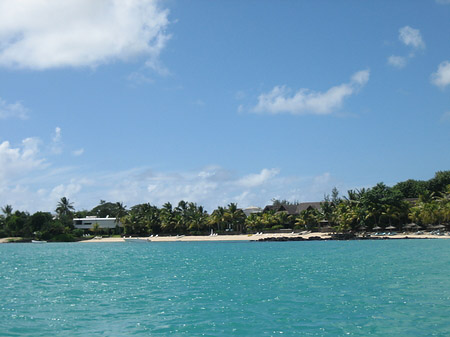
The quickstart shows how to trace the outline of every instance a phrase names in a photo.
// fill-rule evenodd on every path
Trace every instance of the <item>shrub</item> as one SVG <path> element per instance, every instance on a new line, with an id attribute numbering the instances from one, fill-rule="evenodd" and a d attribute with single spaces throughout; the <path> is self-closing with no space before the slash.
<path id="1" fill-rule="evenodd" d="M 76 241 L 76 240 L 73 235 L 64 233 L 63 234 L 59 234 L 53 237 L 51 241 L 62 242 L 72 242 Z"/>
<path id="2" fill-rule="evenodd" d="M 282 229 L 285 227 L 282 225 L 276 225 L 271 227 L 272 230 L 277 230 Z"/>

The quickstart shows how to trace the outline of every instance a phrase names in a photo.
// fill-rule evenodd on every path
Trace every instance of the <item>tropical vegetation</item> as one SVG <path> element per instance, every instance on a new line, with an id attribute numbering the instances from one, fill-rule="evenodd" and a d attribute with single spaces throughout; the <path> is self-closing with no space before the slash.
<path id="1" fill-rule="evenodd" d="M 46 212 L 37 212 L 33 214 L 13 209 L 9 204 L 1 208 L 0 223 L 0 237 L 17 237 L 55 241 L 71 241 L 83 239 L 88 234 L 113 234 L 146 236 L 151 234 L 172 235 L 196 235 L 213 233 L 253 233 L 263 231 L 310 231 L 327 230 L 344 233 L 353 232 L 368 232 L 388 229 L 401 231 L 421 228 L 426 229 L 449 229 L 450 219 L 450 171 L 439 171 L 429 181 L 407 180 L 390 187 L 381 182 L 372 187 L 348 191 L 346 195 L 341 197 L 336 187 L 331 191 L 331 195 L 325 195 L 319 207 L 310 206 L 298 212 L 292 212 L 300 203 L 283 200 L 273 200 L 272 206 L 259 213 L 246 214 L 234 203 L 218 207 L 209 214 L 201 205 L 183 200 L 174 205 L 168 202 L 160 207 L 146 203 L 135 205 L 129 208 L 120 202 L 107 202 L 103 200 L 91 210 L 76 210 L 72 202 L 63 196 L 57 204 L 54 213 Z M 112 217 L 117 219 L 116 229 L 111 230 L 100 229 L 97 223 L 88 232 L 73 227 L 73 219 L 87 216 Z"/>

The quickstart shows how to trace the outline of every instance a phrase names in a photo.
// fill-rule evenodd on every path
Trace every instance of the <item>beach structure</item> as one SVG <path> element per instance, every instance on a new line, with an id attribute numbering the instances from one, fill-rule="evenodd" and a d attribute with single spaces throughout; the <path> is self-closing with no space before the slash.
<path id="1" fill-rule="evenodd" d="M 144 238 L 130 237 L 125 237 L 124 240 L 125 242 L 138 243 L 145 243 L 150 242 L 152 241 L 148 238 Z"/>
<path id="2" fill-rule="evenodd" d="M 73 220 L 73 224 L 75 228 L 80 229 L 92 229 L 95 224 L 98 224 L 98 228 L 101 229 L 112 229 L 116 228 L 116 226 L 122 227 L 123 226 L 119 220 L 115 218 L 105 217 L 107 218 L 99 218 L 95 216 L 88 216 L 85 218 L 74 218 Z"/>
<path id="3" fill-rule="evenodd" d="M 244 209 L 243 210 L 244 213 L 247 217 L 251 214 L 256 213 L 261 213 L 263 210 L 259 207 L 255 206 L 252 206 L 248 207 Z"/>

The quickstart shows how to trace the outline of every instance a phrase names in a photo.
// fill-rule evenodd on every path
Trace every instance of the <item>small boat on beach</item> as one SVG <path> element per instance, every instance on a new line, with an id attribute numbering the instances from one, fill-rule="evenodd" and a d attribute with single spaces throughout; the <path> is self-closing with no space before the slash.
<path id="1" fill-rule="evenodd" d="M 47 241 L 39 240 L 32 240 L 31 242 L 34 244 L 43 244 L 47 243 Z"/>

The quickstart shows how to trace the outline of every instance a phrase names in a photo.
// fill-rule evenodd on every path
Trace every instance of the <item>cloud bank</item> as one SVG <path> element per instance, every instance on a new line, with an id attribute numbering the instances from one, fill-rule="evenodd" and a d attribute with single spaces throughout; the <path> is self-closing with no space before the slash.
<path id="1" fill-rule="evenodd" d="M 318 92 L 307 89 L 301 89 L 294 93 L 290 89 L 285 86 L 276 86 L 268 93 L 261 94 L 258 98 L 258 103 L 252 110 L 259 113 L 268 113 L 272 114 L 287 113 L 298 115 L 308 114 L 325 115 L 330 114 L 342 106 L 344 99 L 354 94 L 368 82 L 370 75 L 370 70 L 363 70 L 354 74 L 351 78 L 350 82 L 335 86 L 329 89 L 325 92 Z"/>
<path id="2" fill-rule="evenodd" d="M 283 176 L 278 168 L 263 168 L 257 172 L 246 174 L 238 174 L 225 168 L 215 165 L 191 171 L 162 172 L 147 168 L 133 168 L 125 171 L 107 172 L 95 172 L 85 168 L 59 166 L 44 156 L 40 149 L 47 147 L 38 138 L 26 138 L 20 145 L 12 146 L 7 140 L 0 144 L 0 205 L 10 204 L 16 209 L 32 212 L 39 211 L 53 211 L 61 197 L 65 196 L 73 202 L 77 210 L 90 209 L 97 205 L 100 199 L 111 201 L 121 201 L 129 206 L 147 202 L 160 206 L 169 201 L 174 204 L 181 200 L 192 201 L 205 206 L 207 210 L 212 211 L 219 205 L 224 206 L 231 202 L 236 202 L 241 208 L 254 205 L 263 206 L 269 203 L 272 198 L 279 198 L 302 201 L 321 200 L 325 193 L 329 193 L 334 185 L 329 173 L 311 177 Z"/>
<path id="3" fill-rule="evenodd" d="M 29 0 L 27 1 L 0 1 L 0 66 L 40 70 L 67 67 L 94 67 L 102 64 L 119 60 L 127 60 L 134 57 L 143 56 L 147 58 L 146 64 L 153 68 L 158 68 L 158 57 L 170 36 L 165 31 L 169 23 L 168 11 L 161 8 L 158 0 L 104 0 L 100 1 L 84 0 Z"/>

